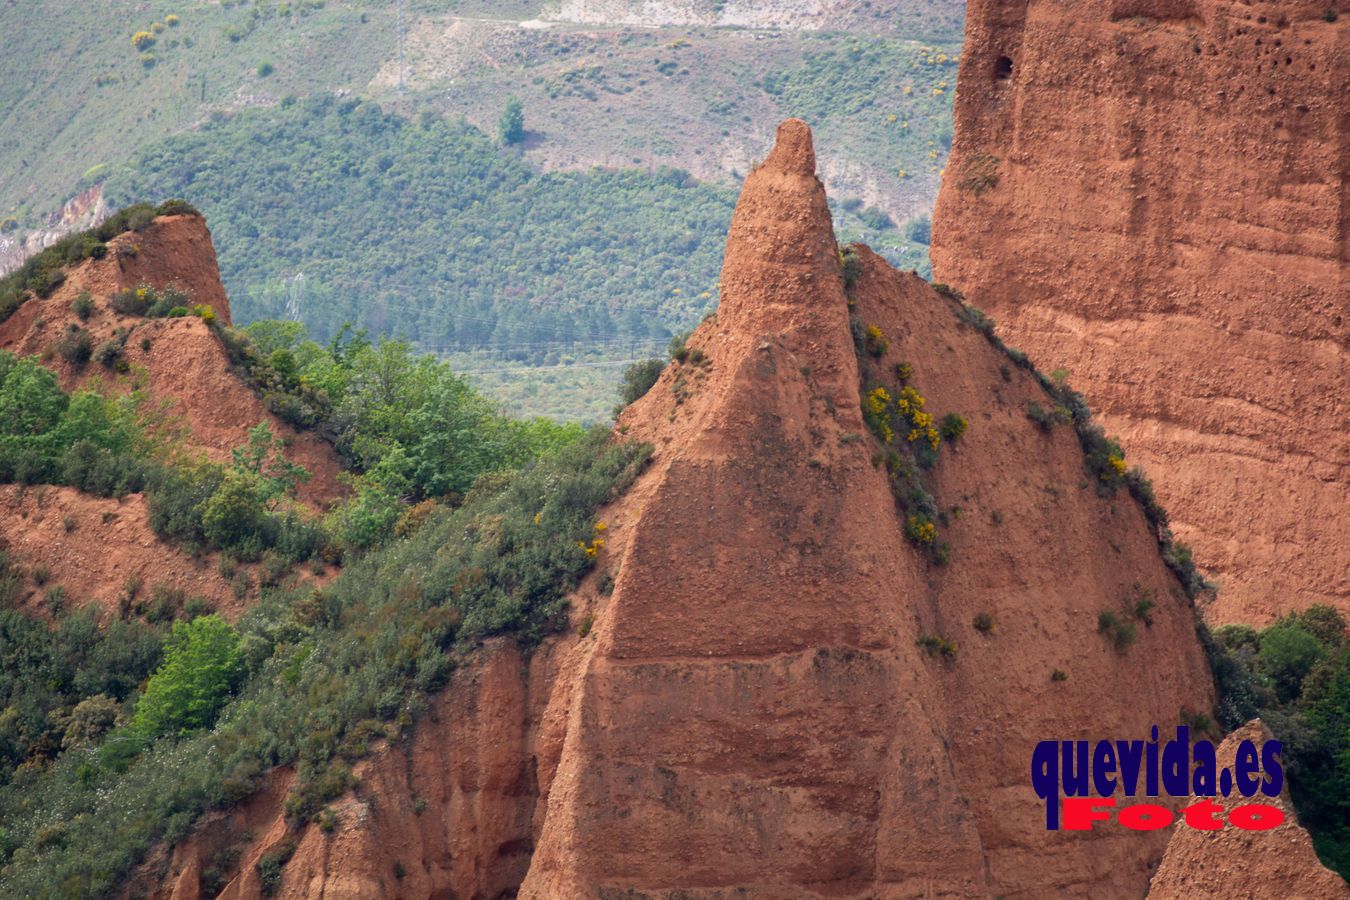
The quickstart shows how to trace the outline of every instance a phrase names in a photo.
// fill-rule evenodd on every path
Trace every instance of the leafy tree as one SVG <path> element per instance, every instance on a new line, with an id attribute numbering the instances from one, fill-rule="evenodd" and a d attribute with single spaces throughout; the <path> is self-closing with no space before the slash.
<path id="1" fill-rule="evenodd" d="M 261 538 L 266 522 L 266 505 L 270 491 L 267 480 L 256 473 L 233 467 L 226 472 L 219 486 L 200 507 L 201 533 L 212 545 L 234 550 L 249 542 L 250 557 L 262 552 Z"/>
<path id="2" fill-rule="evenodd" d="M 217 615 L 213 614 L 186 621 L 177 622 L 165 644 L 164 661 L 148 682 L 143 696 L 137 705 L 131 731 L 142 737 L 154 737 L 162 734 L 181 733 L 210 726 L 244 677 L 245 669 L 239 636 L 235 629 Z"/>
<path id="3" fill-rule="evenodd" d="M 293 497 L 299 486 L 310 479 L 310 473 L 302 467 L 289 461 L 284 454 L 281 444 L 273 435 L 265 420 L 249 430 L 247 444 L 231 449 L 232 465 L 234 472 L 257 476 L 259 497 L 268 510 L 273 510 L 283 497 Z M 236 484 L 242 484 L 244 479 L 236 479 Z"/>
<path id="4" fill-rule="evenodd" d="M 29 437 L 48 432 L 57 425 L 68 404 L 68 397 L 60 390 L 54 373 L 31 357 L 19 358 L 0 350 L 0 434 Z"/>
<path id="5" fill-rule="evenodd" d="M 1304 679 L 1326 653 L 1325 647 L 1312 634 L 1293 622 L 1284 621 L 1270 626 L 1261 633 L 1261 647 L 1256 657 L 1256 669 L 1271 680 L 1281 698 L 1287 701 L 1298 697 Z"/>
<path id="6" fill-rule="evenodd" d="M 666 364 L 665 360 L 654 358 L 633 363 L 625 369 L 619 393 L 620 397 L 619 409 L 624 408 L 646 394 L 658 379 Z"/>
<path id="7" fill-rule="evenodd" d="M 505 106 L 499 119 L 498 127 L 499 137 L 502 143 L 508 145 L 519 143 L 525 136 L 523 105 L 518 96 L 512 95 L 507 98 Z"/>

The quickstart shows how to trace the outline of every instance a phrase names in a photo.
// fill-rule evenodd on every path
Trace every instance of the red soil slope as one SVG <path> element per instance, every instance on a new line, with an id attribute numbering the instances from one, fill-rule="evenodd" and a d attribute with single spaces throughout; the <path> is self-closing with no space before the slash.
<path id="1" fill-rule="evenodd" d="M 24 608 L 43 615 L 47 591 L 57 586 L 64 588 L 69 606 L 92 604 L 105 616 L 125 615 L 124 596 L 132 613 L 150 611 L 161 596 L 171 597 L 175 610 L 196 597 L 207 602 L 212 609 L 233 622 L 257 599 L 260 580 L 267 577 L 261 564 L 234 564 L 223 571 L 218 552 L 192 557 L 176 546 L 161 541 L 149 526 L 147 504 L 142 494 L 132 494 L 119 498 L 100 498 L 66 487 L 0 485 L 0 545 L 23 574 L 22 601 Z M 297 570 L 288 577 L 321 585 L 332 576 Z M 128 595 L 129 582 L 135 582 L 134 595 Z"/>
<path id="2" fill-rule="evenodd" d="M 1286 787 L 1280 797 L 1270 802 L 1285 812 L 1285 821 L 1270 832 L 1255 832 L 1229 828 L 1213 832 L 1186 828 L 1175 829 L 1162 864 L 1149 886 L 1148 900 L 1183 900 L 1195 897 L 1239 896 L 1283 898 L 1287 900 L 1336 900 L 1350 897 L 1350 890 L 1340 876 L 1321 866 L 1308 835 L 1300 826 Z M 1249 740 L 1260 746 L 1273 736 L 1258 718 L 1230 734 L 1216 750 L 1218 766 L 1232 768 L 1240 741 Z"/>
<path id="3" fill-rule="evenodd" d="M 200 318 L 149 319 L 118 314 L 109 307 L 108 300 L 118 290 L 145 284 L 158 288 L 173 286 L 189 292 L 194 303 L 210 305 L 224 324 L 230 323 L 230 313 L 205 220 L 194 215 L 160 217 L 144 231 L 126 233 L 109 242 L 109 252 L 103 260 L 87 260 L 69 270 L 65 283 L 46 300 L 29 300 L 0 326 L 0 348 L 19 354 L 36 354 L 60 374 L 62 385 L 69 390 L 97 376 L 106 384 L 114 384 L 116 376 L 92 361 L 78 371 L 48 351 L 70 322 L 79 322 L 70 306 L 81 291 L 89 291 L 96 308 L 84 325 L 96 344 L 112 336 L 118 327 L 133 329 L 123 352 L 134 370 L 144 368 L 147 391 L 187 427 L 186 444 L 219 461 L 228 461 L 230 449 L 246 442 L 248 429 L 264 420 L 288 445 L 287 456 L 309 470 L 313 478 L 302 488 L 301 499 L 320 507 L 339 494 L 338 462 L 330 447 L 315 434 L 299 432 L 272 416 L 253 392 L 229 371 L 229 357 L 220 341 Z M 129 244 L 139 248 L 133 257 L 118 252 Z M 142 338 L 149 338 L 150 350 L 141 349 Z"/>
<path id="4" fill-rule="evenodd" d="M 964 413 L 971 428 L 926 477 L 947 517 L 952 562 L 939 568 L 905 540 L 902 519 L 860 412 L 860 373 L 830 220 L 805 124 L 789 121 L 769 159 L 748 178 L 728 239 L 721 311 L 688 342 L 709 360 L 675 365 L 620 420 L 617 431 L 656 446 L 652 467 L 604 516 L 610 536 L 597 571 L 614 575 L 612 594 L 597 592 L 593 578 L 572 598 L 576 633 L 546 643 L 525 668 L 508 646 L 488 651 L 481 666 L 460 673 L 413 735 L 367 761 L 361 789 L 343 804 L 336 829 L 305 828 L 275 896 L 683 897 L 1140 896 L 1163 854 L 1165 837 L 1106 830 L 1072 837 L 1045 831 L 1043 806 L 1028 785 L 1029 752 L 1039 739 L 1134 736 L 1212 705 L 1213 687 L 1194 629 L 1195 611 L 1166 567 L 1141 512 L 1125 494 L 1103 499 L 1088 481 L 1076 437 L 1066 428 L 1045 436 L 1024 414 L 1025 402 L 1043 391 L 925 284 L 864 251 L 853 314 L 891 339 L 877 372 L 907 361 L 931 411 Z M 1101 610 L 1122 611 L 1136 585 L 1157 597 L 1151 625 L 1123 652 L 1097 630 Z M 176 850 L 161 878 L 162 896 L 198 897 L 200 864 L 214 839 L 208 827 Z M 223 897 L 258 897 L 255 861 L 284 838 L 279 818 L 240 845 L 240 863 Z M 924 635 L 945 636 L 959 645 L 954 659 L 929 656 L 916 643 Z M 971 624 L 983 612 L 997 623 L 987 636 Z"/>
<path id="5" fill-rule="evenodd" d="M 145 499 L 137 493 L 119 499 L 92 497 L 72 488 L 45 486 L 25 488 L 0 485 L 0 535 L 11 558 L 25 574 L 25 607 L 39 612 L 43 596 L 56 585 L 64 588 L 71 604 L 94 603 L 106 615 L 119 615 L 119 600 L 127 592 L 129 578 L 141 585 L 131 601 L 150 604 L 158 593 L 181 592 L 184 598 L 200 597 L 228 618 L 235 619 L 256 593 L 252 588 L 240 599 L 235 596 L 230 581 L 221 575 L 214 556 L 195 559 L 158 539 L 149 526 Z M 34 570 L 43 570 L 42 585 L 34 576 Z"/>
<path id="6" fill-rule="evenodd" d="M 1222 586 L 1213 619 L 1263 624 L 1281 613 L 1324 601 L 1350 613 L 1350 279 L 1349 266 L 1350 105 L 1345 101 L 1350 65 L 1350 6 L 1333 2 L 1205 0 L 1116 0 L 1100 3 L 971 0 L 956 102 L 956 138 L 934 220 L 933 262 L 936 279 L 953 284 L 998 321 L 1002 335 L 1048 371 L 1064 367 L 1130 453 L 1152 473 L 1178 533 Z"/>

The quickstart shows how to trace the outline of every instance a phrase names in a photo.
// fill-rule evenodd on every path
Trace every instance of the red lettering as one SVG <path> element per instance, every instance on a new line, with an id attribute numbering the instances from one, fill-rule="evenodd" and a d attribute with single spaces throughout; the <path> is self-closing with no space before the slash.
<path id="1" fill-rule="evenodd" d="M 1110 812 L 1098 811 L 1098 807 L 1106 808 L 1116 806 L 1116 801 L 1112 798 L 1098 798 L 1080 797 L 1080 798 L 1063 798 L 1063 807 L 1062 826 L 1064 830 L 1092 830 L 1092 821 L 1106 821 L 1110 819 Z"/>
<path id="2" fill-rule="evenodd" d="M 1130 829 L 1148 831 L 1160 829 L 1171 825 L 1175 817 L 1173 813 L 1166 807 L 1154 804 L 1138 804 L 1122 808 L 1118 814 L 1118 819 L 1122 825 Z"/>
<path id="3" fill-rule="evenodd" d="M 1200 830 L 1219 830 L 1223 828 L 1223 806 L 1210 799 L 1204 799 L 1199 802 L 1186 807 L 1182 811 L 1184 815 L 1184 820 L 1188 826 Z"/>
<path id="4" fill-rule="evenodd" d="M 1280 808 L 1272 805 L 1262 804 L 1244 804 L 1233 809 L 1229 814 L 1229 819 L 1236 827 L 1248 830 L 1268 830 L 1276 827 L 1284 821 L 1284 813 Z"/>

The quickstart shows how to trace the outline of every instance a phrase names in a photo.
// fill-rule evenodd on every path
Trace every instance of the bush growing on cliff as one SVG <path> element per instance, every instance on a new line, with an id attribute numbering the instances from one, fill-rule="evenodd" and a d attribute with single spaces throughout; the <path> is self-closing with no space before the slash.
<path id="1" fill-rule="evenodd" d="M 1117 650 L 1122 652 L 1135 642 L 1137 638 L 1137 629 L 1133 622 L 1128 621 L 1111 611 L 1102 611 L 1098 617 L 1098 631 L 1108 636 Z"/>
<path id="2" fill-rule="evenodd" d="M 646 394 L 656 382 L 665 367 L 665 361 L 658 359 L 650 359 L 634 363 L 625 369 L 619 393 L 620 401 L 615 411 L 616 414 Z"/>
<path id="3" fill-rule="evenodd" d="M 69 395 L 59 389 L 54 373 L 31 358 L 17 357 L 0 350 L 0 483 L 14 481 L 30 484 L 52 482 L 82 485 L 87 478 L 115 488 L 122 483 L 139 484 L 139 473 L 145 468 L 137 458 L 151 452 L 155 442 L 144 432 L 148 419 L 143 407 L 145 398 L 138 390 L 122 397 L 105 397 L 92 388 Z M 93 466 L 100 468 L 96 479 Z"/>
<path id="4" fill-rule="evenodd" d="M 83 321 L 88 319 L 93 312 L 95 307 L 90 294 L 88 291 L 82 291 L 76 296 L 72 302 L 71 308 L 77 317 Z"/>
<path id="5" fill-rule="evenodd" d="M 88 330 L 71 323 L 53 345 L 53 349 L 58 355 L 77 368 L 82 367 L 91 357 L 93 350 L 93 343 L 92 338 Z"/>

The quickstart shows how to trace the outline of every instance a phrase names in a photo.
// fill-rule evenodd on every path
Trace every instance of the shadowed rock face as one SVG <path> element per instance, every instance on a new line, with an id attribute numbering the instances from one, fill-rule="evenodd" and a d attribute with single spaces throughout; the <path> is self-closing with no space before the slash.
<path id="1" fill-rule="evenodd" d="M 1350 323 L 1350 234 L 1347 230 L 1350 112 L 1345 100 L 1350 14 L 1324 20 L 1331 3 L 1129 0 L 1089 4 L 971 1 L 957 94 L 956 137 L 934 219 L 932 255 L 936 280 L 951 283 L 998 321 L 1001 334 L 1048 371 L 1064 367 L 1130 453 L 1153 477 L 1178 533 L 1221 586 L 1213 619 L 1258 624 L 1319 601 L 1350 611 Z"/>
<path id="2" fill-rule="evenodd" d="M 601 513 L 608 539 L 595 573 L 572 597 L 574 623 L 590 626 L 545 643 L 526 668 L 499 649 L 484 657 L 481 676 L 463 668 L 409 743 L 386 748 L 362 766 L 362 784 L 331 836 L 307 827 L 276 896 L 660 897 L 1140 896 L 1163 854 L 1165 837 L 1104 830 L 1074 837 L 1045 831 L 1045 808 L 1028 783 L 1030 753 L 1038 740 L 1140 736 L 1213 704 L 1211 679 L 1194 631 L 1194 610 L 1165 566 L 1142 513 L 1124 494 L 1104 499 L 1087 483 L 1078 439 L 1066 428 L 1047 435 L 1025 417 L 1025 404 L 1045 393 L 918 277 L 899 274 L 863 247 L 859 277 L 846 289 L 806 125 L 790 120 L 766 162 L 748 177 L 728 238 L 721 310 L 689 338 L 690 354 L 619 418 L 618 433 L 654 445 L 653 463 L 628 492 Z M 904 537 L 904 519 L 860 410 L 860 389 L 877 380 L 897 392 L 895 369 L 903 361 L 933 413 L 960 412 L 971 427 L 922 477 L 944 513 L 951 564 L 939 567 Z M 1148 590 L 1158 603 L 1135 645 L 1123 653 L 1098 631 L 1098 612 L 1124 609 L 1134 590 Z M 880 328 L 890 348 L 860 365 L 849 318 Z M 184 862 L 166 882 L 178 897 L 196 896 L 190 842 L 171 857 Z M 257 897 L 257 843 L 225 896 Z M 958 647 L 951 659 L 923 652 L 923 636 L 943 636 Z M 988 635 L 972 627 L 979 614 L 998 624 Z M 256 827 L 275 843 L 285 829 Z M 603 573 L 613 576 L 612 592 L 596 587 Z M 406 795 L 427 800 L 419 818 Z"/>

